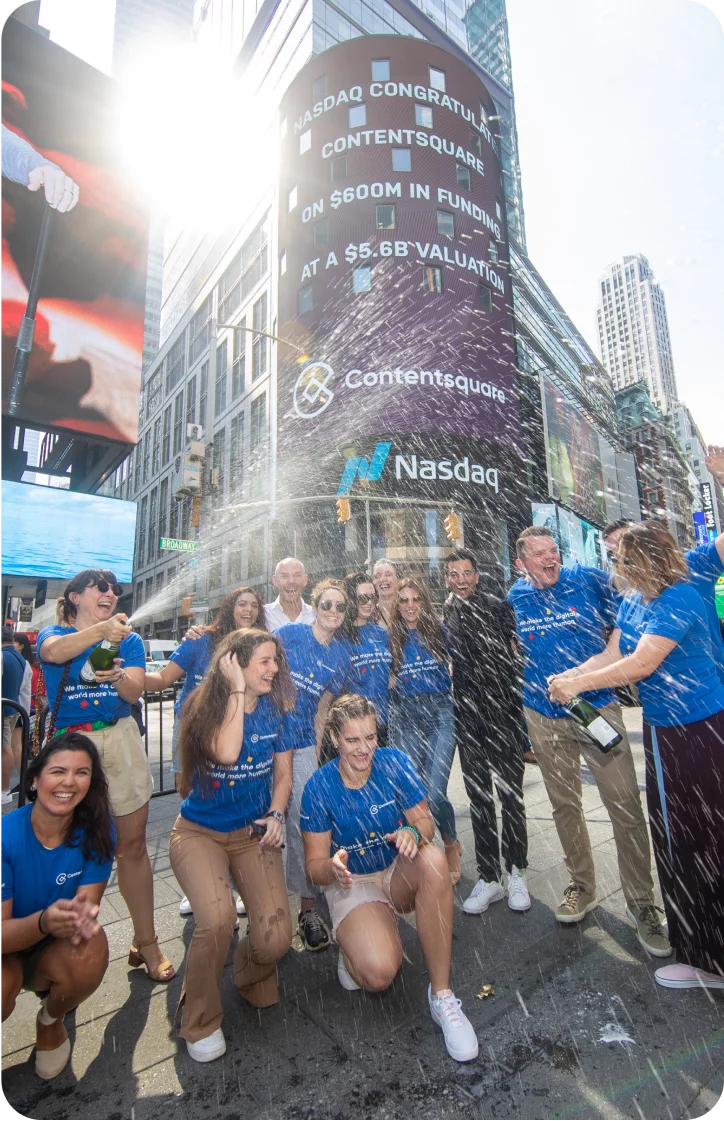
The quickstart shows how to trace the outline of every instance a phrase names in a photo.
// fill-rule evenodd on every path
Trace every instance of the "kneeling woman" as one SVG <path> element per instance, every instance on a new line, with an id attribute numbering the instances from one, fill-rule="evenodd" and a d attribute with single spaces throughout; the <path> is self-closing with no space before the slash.
<path id="1" fill-rule="evenodd" d="M 260 629 L 243 629 L 228 635 L 218 647 L 206 676 L 185 705 L 179 748 L 184 799 L 170 839 L 170 861 L 177 879 L 192 907 L 196 923 L 187 958 L 182 998 L 183 1012 L 180 1033 L 192 1058 L 203 1063 L 219 1057 L 227 1050 L 221 1027 L 223 1013 L 218 986 L 236 923 L 236 911 L 229 887 L 230 873 L 247 906 L 250 933 L 239 941 L 234 958 L 234 982 L 241 996 L 255 1007 L 267 1007 L 278 1002 L 275 965 L 291 945 L 291 923 L 281 857 L 282 825 L 292 786 L 292 748 L 294 744 L 288 714 L 294 707 L 294 688 L 279 641 Z"/>
<path id="2" fill-rule="evenodd" d="M 430 979 L 428 998 L 432 1019 L 442 1028 L 448 1053 L 458 1061 L 473 1060 L 479 1052 L 476 1034 L 449 986 L 454 896 L 446 860 L 442 851 L 431 844 L 435 829 L 422 784 L 408 756 L 392 747 L 377 752 L 376 711 L 370 700 L 351 693 L 336 700 L 329 711 L 328 729 L 340 757 L 329 762 L 310 778 L 303 793 L 301 818 L 308 879 L 325 888 L 336 939 L 341 949 L 338 964 L 339 981 L 348 990 L 382 991 L 389 986 L 400 968 L 403 953 L 394 913 L 414 912 Z"/>
<path id="3" fill-rule="evenodd" d="M 10 1017 L 21 989 L 31 989 L 44 997 L 37 1019 L 35 1070 L 38 1076 L 48 1080 L 60 1074 L 70 1058 L 71 1044 L 62 1018 L 92 994 L 100 984 L 108 966 L 108 946 L 105 933 L 95 918 L 113 863 L 113 832 L 106 780 L 95 744 L 81 733 L 67 733 L 52 740 L 49 746 L 29 763 L 24 781 L 28 804 L 3 818 L 2 836 L 2 1021 Z"/>

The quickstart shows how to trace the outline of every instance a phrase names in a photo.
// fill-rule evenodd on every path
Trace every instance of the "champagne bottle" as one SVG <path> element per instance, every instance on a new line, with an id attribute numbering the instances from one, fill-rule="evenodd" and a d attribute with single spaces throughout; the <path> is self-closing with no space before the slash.
<path id="1" fill-rule="evenodd" d="M 121 645 L 112 643 L 107 640 L 104 640 L 94 648 L 80 672 L 80 680 L 86 684 L 97 684 L 95 671 L 105 671 L 113 668 L 114 660 L 118 655 Z"/>
<path id="2" fill-rule="evenodd" d="M 602 752 L 607 753 L 622 742 L 622 735 L 600 713 L 591 703 L 578 696 L 574 696 L 567 702 L 565 706 L 576 721 L 594 741 Z"/>

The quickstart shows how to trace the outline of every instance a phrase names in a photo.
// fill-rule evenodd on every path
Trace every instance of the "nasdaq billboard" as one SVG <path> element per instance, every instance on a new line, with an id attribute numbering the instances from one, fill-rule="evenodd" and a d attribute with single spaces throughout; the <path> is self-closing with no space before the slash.
<path id="1" fill-rule="evenodd" d="M 278 362 L 279 487 L 287 494 L 311 490 L 311 475 L 332 477 L 358 443 L 371 451 L 377 442 L 405 436 L 410 472 L 400 466 L 404 478 L 432 479 L 430 462 L 470 462 L 453 480 L 476 466 L 489 476 L 519 451 L 520 434 L 504 194 L 494 105 L 486 87 L 468 66 L 431 43 L 399 37 L 363 37 L 339 45 L 314 58 L 296 77 L 283 98 L 278 217 L 278 334 L 281 338 Z M 305 472 L 300 457 L 310 456 L 310 470 Z"/>

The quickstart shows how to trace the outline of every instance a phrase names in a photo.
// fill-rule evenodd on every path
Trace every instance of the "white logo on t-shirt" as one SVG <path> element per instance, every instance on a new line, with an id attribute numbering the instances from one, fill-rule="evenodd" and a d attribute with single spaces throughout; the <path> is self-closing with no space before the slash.
<path id="1" fill-rule="evenodd" d="M 379 805 L 373 803 L 370 807 L 370 812 L 374 815 L 378 815 L 379 811 L 390 805 L 394 805 L 394 799 Z"/>
<path id="2" fill-rule="evenodd" d="M 56 884 L 61 886 L 65 883 L 67 879 L 73 878 L 79 876 L 81 873 L 82 869 L 75 872 L 69 873 L 63 872 L 58 874 L 56 878 Z"/>

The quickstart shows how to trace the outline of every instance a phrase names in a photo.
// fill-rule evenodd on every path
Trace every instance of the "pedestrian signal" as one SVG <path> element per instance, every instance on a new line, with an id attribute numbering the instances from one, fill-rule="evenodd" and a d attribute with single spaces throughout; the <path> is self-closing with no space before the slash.
<path id="1" fill-rule="evenodd" d="M 348 521 L 351 515 L 350 502 L 348 498 L 341 498 L 336 501 L 337 519 L 338 523 L 342 524 Z"/>
<path id="2" fill-rule="evenodd" d="M 446 517 L 444 520 L 444 525 L 447 537 L 451 542 L 460 539 L 461 535 L 460 524 L 457 515 L 451 512 Z"/>

